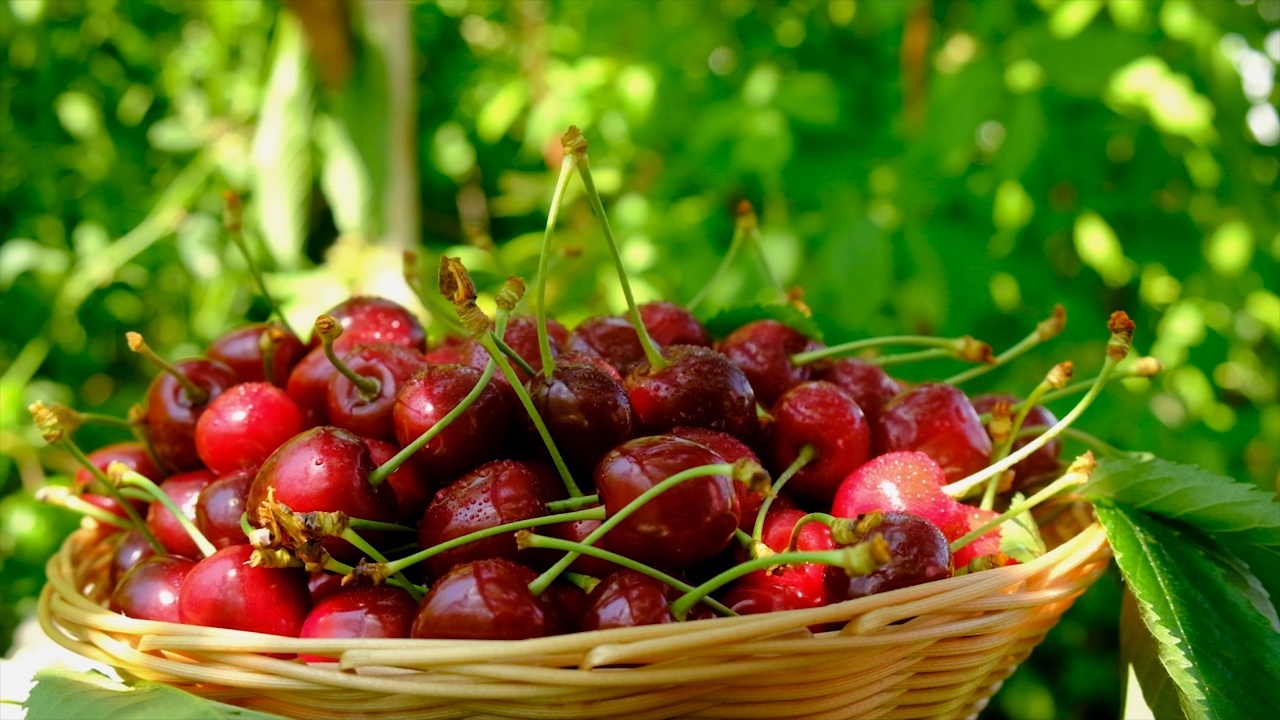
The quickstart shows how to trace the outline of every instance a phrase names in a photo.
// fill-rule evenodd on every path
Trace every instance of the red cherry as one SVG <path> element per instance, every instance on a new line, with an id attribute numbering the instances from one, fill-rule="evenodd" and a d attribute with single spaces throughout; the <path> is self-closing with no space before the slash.
<path id="1" fill-rule="evenodd" d="M 172 365 L 209 396 L 200 403 L 195 403 L 175 377 L 166 372 L 156 376 L 148 388 L 145 406 L 145 421 L 151 447 L 162 464 L 177 471 L 193 470 L 203 465 L 195 447 L 195 434 L 197 421 L 207 404 L 240 381 L 232 369 L 219 362 L 202 358 L 179 360 Z"/>
<path id="2" fill-rule="evenodd" d="M 313 607 L 342 588 L 343 575 L 324 571 L 317 571 L 309 575 L 308 587 Z"/>
<path id="3" fill-rule="evenodd" d="M 358 345 L 387 342 L 424 352 L 426 343 L 425 332 L 419 320 L 407 309 L 393 301 L 379 297 L 357 296 L 340 303 L 325 313 L 338 320 L 344 332 L 335 343 L 335 349 L 341 351 Z M 311 347 L 319 346 L 319 339 L 314 330 L 309 341 Z"/>
<path id="4" fill-rule="evenodd" d="M 1062 448 L 1061 438 L 1054 438 L 1013 467 L 1018 486 L 1034 478 L 1057 473 L 1060 469 L 1059 460 Z M 974 396 L 972 400 L 975 411 L 979 413 L 990 413 L 998 401 L 1005 401 L 1015 406 L 1023 400 L 1012 394 L 983 394 Z M 1045 406 L 1037 405 L 1031 408 L 1023 423 L 1023 427 L 1052 426 L 1059 420 Z M 1035 438 L 1028 437 L 1014 441 L 1012 451 L 1017 451 Z"/>
<path id="5" fill-rule="evenodd" d="M 303 413 L 305 426 L 310 427 L 328 424 L 328 409 L 329 383 L 338 372 L 321 347 L 312 350 L 294 367 L 287 380 L 286 391 Z M 346 335 L 337 339 L 341 341 Z"/>
<path id="6" fill-rule="evenodd" d="M 749 381 L 758 402 L 767 407 L 772 406 L 785 391 L 809 379 L 813 372 L 810 366 L 797 366 L 791 362 L 790 356 L 798 353 L 822 348 L 822 344 L 807 337 L 798 331 L 778 321 L 765 319 L 752 322 L 740 327 L 720 342 L 718 350 L 740 367 Z"/>
<path id="7" fill-rule="evenodd" d="M 462 358 L 462 349 L 470 340 L 452 335 L 448 335 L 443 338 L 425 354 L 424 359 L 434 364 L 466 364 Z"/>
<path id="8" fill-rule="evenodd" d="M 600 526 L 601 520 L 580 520 L 572 522 L 559 523 L 538 531 L 553 537 L 572 542 L 581 542 Z M 602 578 L 622 569 L 622 567 L 610 561 L 587 555 L 579 555 L 567 569 L 573 572 L 597 578 Z"/>
<path id="9" fill-rule="evenodd" d="M 120 462 L 130 469 L 158 483 L 166 475 L 155 467 L 150 455 L 141 443 L 130 441 L 105 446 L 88 454 L 88 459 L 92 465 L 105 473 L 107 468 L 114 462 Z M 120 507 L 116 500 L 108 495 L 83 492 L 97 481 L 94 476 L 87 468 L 80 467 L 73 477 L 73 486 L 81 495 L 82 499 L 123 518 L 128 518 L 126 511 Z M 134 506 L 141 514 L 146 512 L 147 503 L 142 501 L 133 501 Z"/>
<path id="10" fill-rule="evenodd" d="M 991 441 L 971 403 L 962 391 L 953 386 L 940 383 L 928 383 L 900 395 L 884 407 L 875 428 L 874 443 L 878 454 L 900 451 L 920 451 L 932 457 L 943 470 L 947 482 L 954 482 L 980 470 L 988 464 L 991 451 Z"/>
<path id="11" fill-rule="evenodd" d="M 729 464 L 745 458 L 757 464 L 762 464 L 754 452 L 742 442 L 728 433 L 702 428 L 678 427 L 671 430 L 669 434 L 702 444 L 723 458 Z M 745 483 L 734 482 L 733 486 L 739 502 L 740 516 L 740 528 L 750 534 L 754 528 L 758 511 L 764 500 L 764 494 L 750 489 Z"/>
<path id="12" fill-rule="evenodd" d="M 713 339 L 701 322 L 697 320 L 689 310 L 669 301 L 657 301 L 640 305 L 638 309 L 643 323 L 654 342 L 661 346 L 676 345 L 696 345 L 712 347 Z"/>
<path id="13" fill-rule="evenodd" d="M 678 426 L 702 427 L 726 432 L 748 443 L 755 437 L 759 429 L 755 395 L 742 370 L 722 354 L 705 347 L 676 345 L 664 348 L 661 355 L 670 363 L 665 367 L 657 370 L 644 361 L 628 376 L 625 384 L 641 431 L 650 434 L 664 433 Z"/>
<path id="14" fill-rule="evenodd" d="M 375 380 L 378 387 L 376 395 L 367 399 L 355 384 L 342 373 L 335 373 L 330 377 L 327 395 L 327 414 L 330 424 L 347 429 L 356 434 L 390 442 L 396 439 L 393 418 L 395 399 L 399 389 L 417 373 L 426 367 L 427 363 L 417 351 L 389 343 L 377 343 L 357 347 L 340 358 L 356 374 Z"/>
<path id="15" fill-rule="evenodd" d="M 299 636 L 303 638 L 408 638 L 419 604 L 405 589 L 383 585 L 371 587 L 348 587 L 340 589 L 314 605 L 303 624 Z M 299 658 L 306 661 L 332 661 L 333 658 L 303 655 Z"/>
<path id="16" fill-rule="evenodd" d="M 885 454 L 871 460 L 850 474 L 838 489 L 832 505 L 832 514 L 844 518 L 855 518 L 862 514 L 878 510 L 884 513 L 908 513 L 920 516 L 942 529 L 948 540 L 968 532 L 965 517 L 969 508 L 944 493 L 941 488 L 945 481 L 941 467 L 925 453 L 900 451 Z"/>
<path id="17" fill-rule="evenodd" d="M 281 333 L 272 354 L 272 378 L 275 385 L 283 387 L 292 369 L 307 353 L 307 349 L 300 339 L 279 322 L 254 323 L 230 330 L 211 342 L 205 352 L 210 359 L 224 363 L 234 371 L 241 382 L 260 382 L 266 380 L 264 356 L 261 345 L 262 333 L 274 330 Z"/>
<path id="18" fill-rule="evenodd" d="M 956 552 L 954 560 L 956 567 L 965 567 L 973 560 L 979 557 L 993 554 L 1000 551 L 1001 535 L 999 526 L 988 531 Z M 996 511 L 986 510 L 966 506 L 967 512 L 965 516 L 966 524 L 963 528 L 963 532 L 957 532 L 955 537 L 949 537 L 948 540 L 956 540 L 961 536 L 984 525 L 1000 515 Z"/>
<path id="19" fill-rule="evenodd" d="M 570 351 L 594 356 L 602 359 L 624 376 L 644 361 L 645 357 L 644 351 L 634 327 L 628 318 L 617 316 L 600 316 L 584 320 L 570 334 L 565 347 Z"/>
<path id="20" fill-rule="evenodd" d="M 112 557 L 111 575 L 113 582 L 118 582 L 128 571 L 147 558 L 153 557 L 155 553 L 154 549 L 143 534 L 135 529 L 121 535 Z"/>
<path id="21" fill-rule="evenodd" d="M 469 407 L 416 453 L 434 483 L 444 484 L 483 463 L 498 457 L 510 434 L 511 422 L 509 407 L 500 390 L 490 383 Z M 482 373 L 465 365 L 431 365 L 404 384 L 397 396 L 393 414 L 397 439 L 402 446 L 411 443 L 453 410 L 476 385 Z"/>
<path id="22" fill-rule="evenodd" d="M 890 562 L 867 575 L 851 577 L 839 567 L 827 567 L 827 587 L 837 600 L 851 599 L 911 586 L 952 576 L 954 571 L 952 558 L 947 539 L 936 525 L 917 515 L 891 512 L 883 515 L 880 523 L 871 532 L 883 536 L 889 547 Z"/>
<path id="23" fill-rule="evenodd" d="M 202 556 L 200 550 L 191 537 L 169 510 L 157 501 L 153 501 L 148 511 L 146 521 L 148 527 L 160 543 L 172 554 L 197 559 Z M 196 502 L 202 490 L 212 482 L 216 476 L 206 468 L 169 477 L 160 484 L 160 488 L 179 508 L 188 519 L 194 522 Z"/>
<path id="24" fill-rule="evenodd" d="M 411 635 L 416 638 L 516 640 L 555 635 L 567 631 L 562 613 L 552 607 L 543 596 L 534 596 L 528 585 L 536 579 L 534 572 L 523 566 L 503 559 L 486 559 L 456 566 L 434 584 L 420 605 Z"/>
<path id="25" fill-rule="evenodd" d="M 634 417 L 627 393 L 621 382 L 595 364 L 568 362 L 558 359 L 550 377 L 540 372 L 528 382 L 528 391 L 534 406 L 567 464 L 574 473 L 589 475 L 601 458 L 613 447 L 634 436 Z M 532 421 L 527 421 L 526 434 L 533 434 Z"/>
<path id="26" fill-rule="evenodd" d="M 257 472 L 256 468 L 233 471 L 210 482 L 198 495 L 195 506 L 195 521 L 197 527 L 216 548 L 245 543 L 247 539 L 240 523 L 241 516 L 248 510 L 247 499 L 250 488 Z"/>
<path id="27" fill-rule="evenodd" d="M 804 563 L 767 570 L 758 570 L 743 576 L 734 582 L 722 600 L 728 606 L 741 614 L 749 614 L 818 607 L 834 601 L 825 584 L 827 566 L 813 563 Z M 775 509 L 771 507 L 765 519 L 761 541 L 774 552 L 786 552 L 795 526 L 806 513 L 797 509 Z M 811 522 L 802 527 L 796 548 L 803 551 L 833 550 L 836 546 L 827 527 L 821 523 Z"/>
<path id="28" fill-rule="evenodd" d="M 398 510 L 396 523 L 414 525 L 421 519 L 423 513 L 439 488 L 430 482 L 429 476 L 421 466 L 417 454 L 406 459 L 396 470 L 386 477 L 385 483 L 391 487 L 396 497 Z M 396 444 L 375 439 L 363 438 L 375 466 L 383 465 L 400 452 L 401 448 Z"/>
<path id="29" fill-rule="evenodd" d="M 645 574 L 629 569 L 623 569 L 603 579 L 587 596 L 587 604 L 579 621 L 578 630 L 585 632 L 613 628 L 675 623 L 676 619 L 671 613 L 670 604 L 681 596 L 681 592 Z"/>
<path id="30" fill-rule="evenodd" d="M 529 316 L 518 316 L 510 319 L 503 337 L 504 342 L 536 371 L 540 372 L 543 368 L 537 333 L 536 319 Z M 490 359 L 489 353 L 476 340 L 467 340 L 459 350 L 460 362 L 482 371 Z M 549 344 L 553 358 L 559 354 L 563 344 L 568 339 L 568 332 L 557 322 L 548 318 L 547 329 Z M 512 363 L 517 375 L 523 383 L 530 379 L 518 364 Z M 505 382 L 505 376 L 499 373 L 494 377 Z"/>
<path id="31" fill-rule="evenodd" d="M 903 386 L 896 380 L 891 377 L 878 365 L 856 358 L 842 358 L 826 364 L 817 370 L 815 379 L 826 381 L 838 386 L 852 397 L 863 411 L 870 424 L 874 426 L 884 405 L 903 390 Z"/>
<path id="32" fill-rule="evenodd" d="M 254 548 L 248 545 L 234 545 L 222 549 L 197 563 L 182 582 L 178 598 L 179 615 L 182 623 L 187 624 L 297 637 L 310 609 L 310 596 L 307 583 L 307 573 L 300 568 L 279 568 L 253 567 L 248 563 Z"/>
<path id="33" fill-rule="evenodd" d="M 109 606 L 112 611 L 137 619 L 180 623 L 178 600 L 181 585 L 196 563 L 188 558 L 171 555 L 149 557 L 135 565 L 117 583 L 111 595 Z"/>
<path id="34" fill-rule="evenodd" d="M 283 443 L 304 429 L 303 416 L 296 403 L 280 388 L 266 382 L 251 382 L 233 386 L 209 403 L 197 422 L 195 438 L 197 452 L 206 466 L 216 474 L 225 474 L 241 469 L 258 467 Z"/>
<path id="35" fill-rule="evenodd" d="M 804 445 L 813 445 L 817 455 L 790 479 L 785 487 L 792 493 L 811 500 L 829 503 L 846 477 L 871 457 L 871 431 L 859 406 L 847 394 L 831 383 L 817 381 L 800 384 L 785 392 L 771 410 L 774 420 L 769 430 L 769 442 L 772 472 L 779 474 L 795 461 Z"/>

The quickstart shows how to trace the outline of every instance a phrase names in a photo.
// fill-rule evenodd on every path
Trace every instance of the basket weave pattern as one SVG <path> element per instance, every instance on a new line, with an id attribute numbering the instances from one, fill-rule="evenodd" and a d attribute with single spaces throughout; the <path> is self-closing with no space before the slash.
<path id="1" fill-rule="evenodd" d="M 104 608 L 114 541 L 88 529 L 75 532 L 51 560 L 38 614 L 46 632 L 63 647 L 121 670 L 122 675 L 169 683 L 209 698 L 269 712 L 305 718 L 661 718 L 677 716 L 727 718 L 973 718 L 1072 603 L 1105 569 L 1111 555 L 1100 526 L 1092 522 L 1034 562 L 940 581 L 816 609 L 674 624 L 600 631 L 522 641 L 365 640 L 306 640 L 126 618 Z M 1067 513 L 1045 531 L 1062 535 L 1082 526 L 1080 513 Z M 333 656 L 340 662 L 307 664 L 278 656 L 296 653 Z M 813 634 L 807 627 L 843 623 L 843 630 Z"/>

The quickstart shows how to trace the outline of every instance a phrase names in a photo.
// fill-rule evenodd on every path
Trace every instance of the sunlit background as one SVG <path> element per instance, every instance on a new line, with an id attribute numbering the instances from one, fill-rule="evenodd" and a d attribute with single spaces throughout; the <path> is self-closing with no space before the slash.
<path id="1" fill-rule="evenodd" d="M 771 271 L 804 293 L 829 342 L 904 331 L 977 336 L 1003 349 L 1062 303 L 1071 321 L 1062 338 L 965 389 L 1027 392 L 1056 360 L 1072 359 L 1083 377 L 1100 366 L 1107 314 L 1125 308 L 1138 323 L 1137 346 L 1165 363 L 1162 377 L 1112 387 L 1079 426 L 1106 440 L 1275 487 L 1280 456 L 1280 227 L 1280 133 L 1274 73 L 1280 54 L 1280 0 L 957 0 L 564 2 L 216 1 L 6 0 L 0 3 L 0 446 L 0 650 L 34 603 L 45 559 L 76 521 L 33 501 L 33 488 L 66 479 L 68 459 L 47 449 L 27 420 L 26 405 L 40 398 L 122 417 L 141 396 L 152 371 L 126 349 L 122 333 L 139 329 L 166 357 L 192 356 L 221 331 L 268 313 L 219 225 L 224 188 L 246 194 L 250 236 L 296 327 L 356 289 L 413 301 L 399 274 L 403 248 L 463 255 L 483 286 L 514 272 L 531 280 L 555 173 L 558 137 L 571 122 L 581 127 L 640 299 L 690 299 L 708 278 L 732 236 L 731 207 L 745 197 L 759 210 Z M 1115 646 L 1120 586 L 1110 575 L 1085 596 L 994 702 L 988 716 L 1028 719 L 1117 717 L 1121 690 Z M 565 208 L 549 277 L 551 309 L 567 324 L 623 305 L 592 217 L 574 185 Z M 761 271 L 746 261 L 734 266 L 707 303 L 707 311 L 764 298 Z M 909 379 L 946 377 L 958 368 L 941 363 L 902 370 Z M 87 426 L 77 436 L 87 448 L 125 438 Z"/>

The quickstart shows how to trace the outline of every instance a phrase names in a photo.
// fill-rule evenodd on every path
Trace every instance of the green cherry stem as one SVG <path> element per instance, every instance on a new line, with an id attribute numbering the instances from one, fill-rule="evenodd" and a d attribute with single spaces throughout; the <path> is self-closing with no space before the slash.
<path id="1" fill-rule="evenodd" d="M 537 335 L 540 355 L 544 372 L 549 378 L 554 369 L 554 365 L 547 328 L 546 290 L 551 243 L 564 193 L 576 167 L 577 157 L 574 153 L 566 152 L 563 156 L 549 210 L 540 252 L 537 281 L 536 316 Z"/>
<path id="2" fill-rule="evenodd" d="M 1055 306 L 1052 316 L 1038 323 L 1035 330 L 1013 346 L 996 356 L 993 362 L 972 367 L 943 381 L 946 384 L 957 385 L 986 373 L 1015 359 L 1041 343 L 1049 340 L 1060 334 L 1065 327 L 1066 319 L 1065 309 L 1060 304 Z"/>
<path id="3" fill-rule="evenodd" d="M 597 542 L 607 533 L 645 504 L 665 491 L 690 479 L 714 475 L 735 475 L 735 466 L 727 463 L 716 463 L 687 469 L 669 477 L 649 488 L 613 515 L 607 518 L 581 541 L 584 545 L 592 545 Z M 530 583 L 529 587 L 532 594 L 539 595 L 578 557 L 579 553 L 571 551 Z"/>
<path id="4" fill-rule="evenodd" d="M 99 523 L 127 531 L 133 529 L 132 525 L 125 519 L 82 499 L 65 486 L 42 486 L 35 491 L 35 499 L 44 503 L 69 510 L 93 519 Z"/>
<path id="5" fill-rule="evenodd" d="M 195 405 L 202 406 L 209 400 L 209 392 L 195 384 L 192 380 L 170 363 L 166 361 L 153 351 L 139 333 L 130 331 L 125 334 L 129 348 L 134 352 L 142 356 L 149 362 L 164 372 L 169 373 L 180 384 L 190 401 Z"/>
<path id="6" fill-rule="evenodd" d="M 1116 368 L 1108 378 L 1107 382 L 1129 378 L 1138 378 L 1149 379 L 1160 373 L 1163 369 L 1162 365 L 1157 359 L 1147 356 L 1137 358 L 1134 362 Z M 1040 398 L 1040 403 L 1045 404 L 1068 397 L 1080 394 L 1090 389 L 1098 381 L 1098 375 L 1067 385 L 1060 389 L 1049 392 Z M 983 413 L 978 416 L 983 423 L 989 422 L 991 418 L 991 413 Z M 1014 412 L 1021 410 L 1025 402 L 1012 405 Z"/>
<path id="7" fill-rule="evenodd" d="M 228 190 L 223 192 L 224 202 L 224 226 L 235 245 L 242 255 L 262 296 L 283 325 L 292 332 L 287 323 L 287 318 L 276 300 L 268 290 L 263 276 L 249 249 L 244 237 L 242 224 L 243 206 L 242 200 L 239 195 L 232 191 Z"/>
<path id="8" fill-rule="evenodd" d="M 1041 490 L 1021 502 L 1011 505 L 1005 512 L 952 542 L 950 548 L 953 554 L 979 538 L 992 529 L 1038 505 L 1042 502 L 1068 489 L 1086 483 L 1096 465 L 1092 453 L 1087 451 L 1084 455 L 1077 457 L 1065 474 Z"/>
<path id="9" fill-rule="evenodd" d="M 1150 457 L 1149 453 L 1138 451 L 1129 451 L 1118 448 L 1087 432 L 1072 427 L 1063 429 L 1061 435 L 1072 439 L 1084 445 L 1096 454 L 1109 458 L 1138 457 Z M 1037 425 L 1033 426 L 1025 426 L 1019 429 L 1016 438 L 1019 439 L 1037 436 L 1050 428 L 1046 425 Z"/>
<path id="10" fill-rule="evenodd" d="M 728 249 L 710 278 L 687 304 L 685 308 L 691 312 L 708 296 L 710 292 L 721 280 L 746 242 L 745 223 L 743 219 L 745 206 L 746 211 L 755 216 L 749 202 L 743 200 L 738 206 L 735 215 L 734 231 Z"/>
<path id="11" fill-rule="evenodd" d="M 663 369 L 669 365 L 669 361 L 662 357 L 660 350 L 649 334 L 641 318 L 621 255 L 620 250 L 594 182 L 587 154 L 587 140 L 576 127 L 571 127 L 562 139 L 562 144 L 566 153 L 576 155 L 579 172 L 593 210 L 599 222 L 614 261 L 632 322 L 651 368 L 655 371 Z"/>
<path id="12" fill-rule="evenodd" d="M 377 398 L 381 390 L 381 383 L 375 378 L 361 375 L 352 370 L 337 354 L 334 348 L 334 343 L 343 333 L 343 328 L 337 319 L 327 314 L 322 314 L 315 319 L 314 328 L 317 335 L 322 341 L 325 354 L 335 369 L 352 383 L 357 388 L 360 398 L 367 403 Z"/>
<path id="13" fill-rule="evenodd" d="M 517 541 L 520 548 L 541 548 L 573 552 L 611 562 L 651 577 L 684 593 L 695 591 L 693 586 L 661 571 L 622 555 L 581 543 L 539 535 L 527 530 L 517 532 Z M 701 600 L 721 615 L 732 616 L 738 613 L 709 597 Z"/>
<path id="14" fill-rule="evenodd" d="M 152 480 L 132 470 L 121 462 L 112 462 L 107 469 L 107 475 L 118 485 L 133 487 L 143 490 L 172 514 L 174 518 L 193 540 L 203 557 L 208 557 L 217 551 L 213 545 L 168 495 Z"/>
<path id="15" fill-rule="evenodd" d="M 1027 457 L 1058 435 L 1064 429 L 1074 423 L 1096 398 L 1115 370 L 1116 365 L 1125 358 L 1132 344 L 1132 333 L 1135 326 L 1125 313 L 1119 311 L 1114 313 L 1108 323 L 1112 335 L 1107 344 L 1107 356 L 1102 368 L 1089 390 L 1073 409 L 1041 435 L 1001 460 L 967 477 L 943 487 L 945 493 L 955 498 L 963 498 L 994 475 L 998 475 Z"/>
<path id="16" fill-rule="evenodd" d="M 762 537 L 767 514 L 773 503 L 789 480 L 802 468 L 817 457 L 817 448 L 810 443 L 802 446 L 796 458 L 779 476 L 770 489 L 757 513 L 753 527 L 751 538 L 752 543 L 751 547 L 753 556 L 756 548 L 764 547 Z"/>
<path id="17" fill-rule="evenodd" d="M 1020 430 L 1030 412 L 1044 395 L 1052 389 L 1061 389 L 1071 377 L 1074 365 L 1069 361 L 1065 361 L 1054 366 L 1045 378 L 1032 391 L 1020 405 L 1009 426 L 992 435 L 1001 437 L 990 454 L 990 462 L 998 462 L 1009 454 Z M 987 484 L 980 506 L 984 510 L 991 510 L 1000 484 L 1000 475 L 993 475 Z"/>
<path id="18" fill-rule="evenodd" d="M 374 561 L 385 565 L 388 561 L 386 557 L 358 534 L 349 525 L 338 537 L 350 543 Z M 420 602 L 423 598 L 414 585 L 401 573 L 397 572 L 393 576 L 402 582 L 413 598 L 415 602 Z"/>
<path id="19" fill-rule="evenodd" d="M 370 530 L 386 532 L 417 532 L 417 529 L 412 527 L 398 524 L 357 518 L 348 518 L 348 527 L 357 530 Z"/>
<path id="20" fill-rule="evenodd" d="M 782 553 L 748 560 L 725 571 L 705 582 L 670 604 L 673 616 L 683 621 L 694 604 L 701 601 L 711 593 L 728 583 L 751 572 L 781 565 L 813 563 L 840 567 L 852 576 L 865 576 L 886 564 L 890 559 L 888 544 L 881 535 L 877 534 L 857 544 L 827 551 L 810 551 Z"/>
<path id="21" fill-rule="evenodd" d="M 564 512 L 583 508 L 598 504 L 599 500 L 598 494 L 593 494 L 589 495 L 583 495 L 563 500 L 552 501 L 545 504 L 545 508 L 552 513 Z"/>
<path id="22" fill-rule="evenodd" d="M 440 293 L 427 289 L 423 282 L 419 270 L 419 258 L 418 253 L 412 250 L 405 250 L 403 254 L 402 273 L 406 283 L 412 290 L 429 314 L 432 323 L 438 321 L 450 330 L 466 335 L 466 330 L 458 319 L 452 307 Z"/>
<path id="23" fill-rule="evenodd" d="M 906 360 L 892 361 L 888 358 L 928 359 L 938 357 L 956 357 L 973 362 L 990 362 L 992 358 L 990 346 L 969 336 L 954 338 L 941 338 L 929 336 L 887 336 L 854 341 L 792 355 L 790 360 L 798 366 L 833 357 L 840 357 L 864 350 L 890 346 L 920 347 L 927 349 L 928 354 L 914 353 L 867 358 L 868 362 L 884 365 L 897 364 Z"/>
<path id="24" fill-rule="evenodd" d="M 498 350 L 530 377 L 535 376 L 537 372 L 528 361 L 523 358 L 500 337 L 495 330 L 490 336 Z"/>

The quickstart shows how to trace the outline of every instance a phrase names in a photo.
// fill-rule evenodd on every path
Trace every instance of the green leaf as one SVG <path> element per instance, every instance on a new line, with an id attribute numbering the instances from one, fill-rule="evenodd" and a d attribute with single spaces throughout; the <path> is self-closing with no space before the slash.
<path id="1" fill-rule="evenodd" d="M 165 684 L 146 681 L 140 681 L 127 685 L 119 683 L 96 671 L 81 673 L 59 669 L 48 669 L 35 673 L 36 682 L 23 706 L 26 710 L 28 720 L 61 720 L 78 717 L 109 717 L 115 720 L 154 720 L 159 717 L 168 720 L 281 720 L 280 716 L 264 713 L 204 699 Z"/>
<path id="2" fill-rule="evenodd" d="M 1202 551 L 1202 537 L 1192 528 L 1177 529 L 1164 520 L 1133 509 L 1104 502 L 1097 504 L 1097 512 L 1116 555 L 1116 561 L 1138 602 L 1143 622 L 1156 640 L 1159 660 L 1177 687 L 1182 711 L 1191 720 L 1267 717 L 1280 705 L 1280 685 L 1274 682 L 1280 675 L 1280 633 L 1274 632 L 1269 623 L 1224 576 L 1224 570 Z"/>
<path id="3" fill-rule="evenodd" d="M 1130 683 L 1126 690 L 1124 701 L 1125 712 L 1122 717 L 1153 717 L 1159 720 L 1180 720 L 1182 716 L 1176 687 L 1160 662 L 1158 654 L 1158 644 L 1143 623 L 1137 602 L 1131 593 L 1125 593 L 1120 616 L 1120 653 L 1121 667 L 1127 669 L 1131 676 Z M 1133 680 L 1137 681 L 1139 688 L 1133 688 Z"/>
<path id="4" fill-rule="evenodd" d="M 1000 551 L 1022 563 L 1029 562 L 1043 555 L 1047 551 L 1036 521 L 1028 510 L 1009 519 L 1000 526 Z M 1011 500 L 1011 505 L 1015 505 L 1026 500 L 1021 493 L 1015 493 Z"/>
<path id="5" fill-rule="evenodd" d="M 1256 486 L 1212 473 L 1196 466 L 1175 463 L 1157 458 L 1142 459 L 1101 460 L 1083 492 L 1088 498 L 1111 500 L 1129 507 L 1183 522 L 1210 533 L 1229 533 L 1245 541 L 1266 546 L 1280 546 L 1280 505 L 1273 494 L 1262 491 Z"/>
<path id="6" fill-rule="evenodd" d="M 815 340 L 822 340 L 823 335 L 821 329 L 813 319 L 793 306 L 780 304 L 754 304 L 750 305 L 724 309 L 704 323 L 709 332 L 715 337 L 724 337 L 745 324 L 760 320 L 771 319 L 782 323 Z"/>

